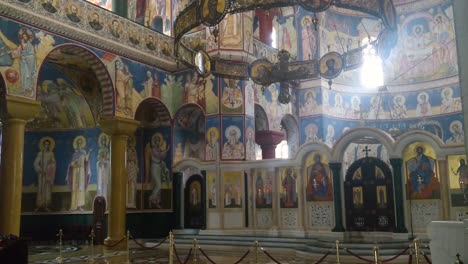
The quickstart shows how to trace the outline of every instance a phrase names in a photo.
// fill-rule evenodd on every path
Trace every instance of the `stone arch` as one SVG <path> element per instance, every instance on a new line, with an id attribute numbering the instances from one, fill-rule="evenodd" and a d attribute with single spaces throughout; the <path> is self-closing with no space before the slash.
<path id="1" fill-rule="evenodd" d="M 115 112 L 115 97 L 112 79 L 105 65 L 99 57 L 91 50 L 85 47 L 74 44 L 66 44 L 62 45 L 59 45 L 53 48 L 47 55 L 41 64 L 41 68 L 45 62 L 50 61 L 58 65 L 63 69 L 72 65 L 84 69 L 88 68 L 92 70 L 98 82 L 101 95 L 101 107 L 99 113 L 99 117 L 112 117 Z M 62 57 L 57 57 L 57 55 L 62 55 Z M 66 59 L 63 58 L 64 55 Z"/>
<path id="2" fill-rule="evenodd" d="M 332 151 L 329 146 L 324 143 L 320 142 L 316 142 L 318 143 L 308 143 L 301 146 L 298 150 L 296 154 L 296 160 L 301 163 L 297 165 L 303 166 L 301 165 L 305 164 L 306 160 L 310 153 L 314 152 L 318 152 L 326 156 L 329 161 L 331 160 L 332 156 Z"/>
<path id="3" fill-rule="evenodd" d="M 393 153 L 393 144 L 394 142 L 390 135 L 378 129 L 372 128 L 354 128 L 347 131 L 336 143 L 333 148 L 333 153 L 331 161 L 338 161 L 342 160 L 345 151 L 349 144 L 356 140 L 368 138 L 372 138 L 376 140 L 380 143 L 383 144 L 388 151 L 391 157 Z"/>
<path id="4" fill-rule="evenodd" d="M 403 153 L 406 148 L 411 144 L 415 142 L 425 142 L 432 146 L 437 156 L 436 158 L 442 157 L 446 157 L 446 152 L 443 147 L 444 143 L 442 142 L 440 138 L 426 131 L 419 130 L 417 131 L 412 130 L 414 131 L 409 131 L 402 134 L 395 143 L 394 152 L 395 156 L 400 157 Z"/>
<path id="5" fill-rule="evenodd" d="M 286 131 L 286 139 L 288 144 L 289 150 L 289 158 L 293 158 L 296 154 L 299 146 L 299 128 L 297 120 L 295 119 L 293 115 L 289 114 L 285 114 L 281 120 L 281 124 L 282 130 Z"/>
<path id="6" fill-rule="evenodd" d="M 170 112 L 167 106 L 160 99 L 153 97 L 149 97 L 151 98 L 147 98 L 140 102 L 135 112 L 135 120 L 139 120 L 141 123 L 141 127 L 171 126 L 171 121 L 172 121 Z"/>
<path id="7" fill-rule="evenodd" d="M 173 134 L 174 164 L 175 164 L 183 159 L 191 158 L 203 160 L 205 156 L 205 112 L 198 104 L 186 104 L 179 108 L 174 115 L 173 124 Z"/>
<path id="8" fill-rule="evenodd" d="M 255 131 L 265 130 L 269 130 L 269 124 L 268 117 L 265 110 L 264 109 L 260 104 L 255 104 Z"/>

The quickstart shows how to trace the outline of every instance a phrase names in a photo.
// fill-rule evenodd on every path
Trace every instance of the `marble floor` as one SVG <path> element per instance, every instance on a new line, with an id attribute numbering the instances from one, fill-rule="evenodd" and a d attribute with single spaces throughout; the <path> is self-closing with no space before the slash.
<path id="1" fill-rule="evenodd" d="M 275 260 L 271 259 L 261 251 L 255 254 L 255 248 L 240 248 L 232 247 L 231 249 L 210 247 L 203 250 L 212 262 L 208 261 L 198 249 L 196 259 L 192 253 L 188 259 L 186 258 L 190 251 L 188 247 L 176 248 L 177 252 L 181 261 L 175 256 L 173 263 L 205 263 L 227 264 L 231 263 L 248 264 L 252 263 L 273 264 L 278 262 L 282 264 L 314 264 L 324 256 L 322 255 L 300 255 L 295 252 L 290 250 L 286 251 L 279 249 L 266 250 Z M 162 246 L 155 249 L 145 249 L 138 245 L 132 242 L 129 251 L 120 251 L 108 250 L 100 246 L 93 247 L 87 246 L 63 246 L 63 263 L 89 263 L 93 254 L 95 263 L 169 263 L 169 255 L 167 244 L 163 244 Z M 55 259 L 58 255 L 58 248 L 55 246 L 30 246 L 29 253 L 29 263 L 39 264 L 46 263 L 60 263 Z M 340 256 L 340 263 L 345 264 L 351 264 L 370 263 L 351 256 Z M 335 252 L 325 257 L 323 264 L 337 263 Z M 386 262 L 393 264 L 408 263 L 408 255 L 404 255 L 391 262 Z M 249 251 L 249 252 L 241 262 L 238 261 Z M 372 257 L 366 257 L 366 259 L 372 260 Z M 414 257 L 412 262 L 416 263 Z"/>

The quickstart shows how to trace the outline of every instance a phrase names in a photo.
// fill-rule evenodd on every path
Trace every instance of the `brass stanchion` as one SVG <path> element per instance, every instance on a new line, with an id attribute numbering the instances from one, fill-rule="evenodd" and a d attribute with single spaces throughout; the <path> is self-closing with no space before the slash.
<path id="1" fill-rule="evenodd" d="M 172 231 L 170 231 L 169 236 L 169 264 L 173 264 L 173 254 L 174 244 L 174 240 Z"/>
<path id="2" fill-rule="evenodd" d="M 415 253 L 416 264 L 420 264 L 420 241 L 419 239 L 415 239 L 413 240 Z"/>
<path id="3" fill-rule="evenodd" d="M 339 242 L 340 244 L 339 240 L 336 240 L 335 244 L 336 246 L 336 263 L 339 264 L 340 264 L 340 260 L 339 247 Z"/>
<path id="4" fill-rule="evenodd" d="M 460 254 L 457 253 L 456 258 L 457 256 L 457 262 L 456 260 L 455 264 L 463 264 L 463 263 L 460 259 Z"/>
<path id="5" fill-rule="evenodd" d="M 93 263 L 95 262 L 94 257 L 94 238 L 95 236 L 94 231 L 92 228 L 89 236 L 91 240 L 91 252 L 90 257 L 88 261 L 88 263 Z"/>
<path id="6" fill-rule="evenodd" d="M 198 262 L 197 250 L 198 246 L 198 242 L 196 238 L 193 239 L 192 250 L 193 255 L 192 262 L 193 264 L 197 264 Z"/>
<path id="7" fill-rule="evenodd" d="M 123 263 L 127 264 L 131 264 L 130 260 L 129 259 L 129 253 L 130 255 L 129 248 L 130 232 L 131 231 L 127 230 L 126 239 L 127 244 L 126 247 L 126 262 Z"/>
<path id="8" fill-rule="evenodd" d="M 374 262 L 375 264 L 379 264 L 381 263 L 380 259 L 379 250 L 378 246 L 374 246 Z"/>
<path id="9" fill-rule="evenodd" d="M 257 241 L 255 241 L 255 264 L 256 264 L 260 263 L 258 261 L 259 242 Z"/>
<path id="10" fill-rule="evenodd" d="M 60 229 L 58 234 L 57 235 L 59 238 L 59 255 L 56 259 L 56 262 L 59 263 L 63 263 L 63 259 L 64 260 L 62 256 L 62 241 L 63 233 L 62 229 Z"/>

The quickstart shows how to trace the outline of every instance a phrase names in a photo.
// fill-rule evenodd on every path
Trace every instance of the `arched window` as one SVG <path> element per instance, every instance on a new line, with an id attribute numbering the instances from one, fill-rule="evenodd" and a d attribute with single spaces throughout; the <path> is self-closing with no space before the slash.
<path id="1" fill-rule="evenodd" d="M 363 65 L 360 74 L 361 84 L 364 88 L 373 89 L 377 88 L 384 85 L 384 78 L 382 62 L 381 58 L 376 54 L 376 48 L 372 45 L 368 45 L 363 51 Z M 367 37 L 362 40 L 363 45 L 366 45 L 375 40 L 377 38 L 371 37 Z"/>

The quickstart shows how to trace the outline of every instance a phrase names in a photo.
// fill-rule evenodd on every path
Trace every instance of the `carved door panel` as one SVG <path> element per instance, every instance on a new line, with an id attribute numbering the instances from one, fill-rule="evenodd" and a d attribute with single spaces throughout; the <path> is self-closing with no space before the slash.
<path id="1" fill-rule="evenodd" d="M 352 231 L 393 231 L 395 227 L 395 219 L 393 189 L 393 179 L 391 171 L 387 164 L 376 158 L 369 157 L 358 160 L 350 166 L 346 174 L 345 181 L 345 196 L 346 222 L 347 230 Z"/>

